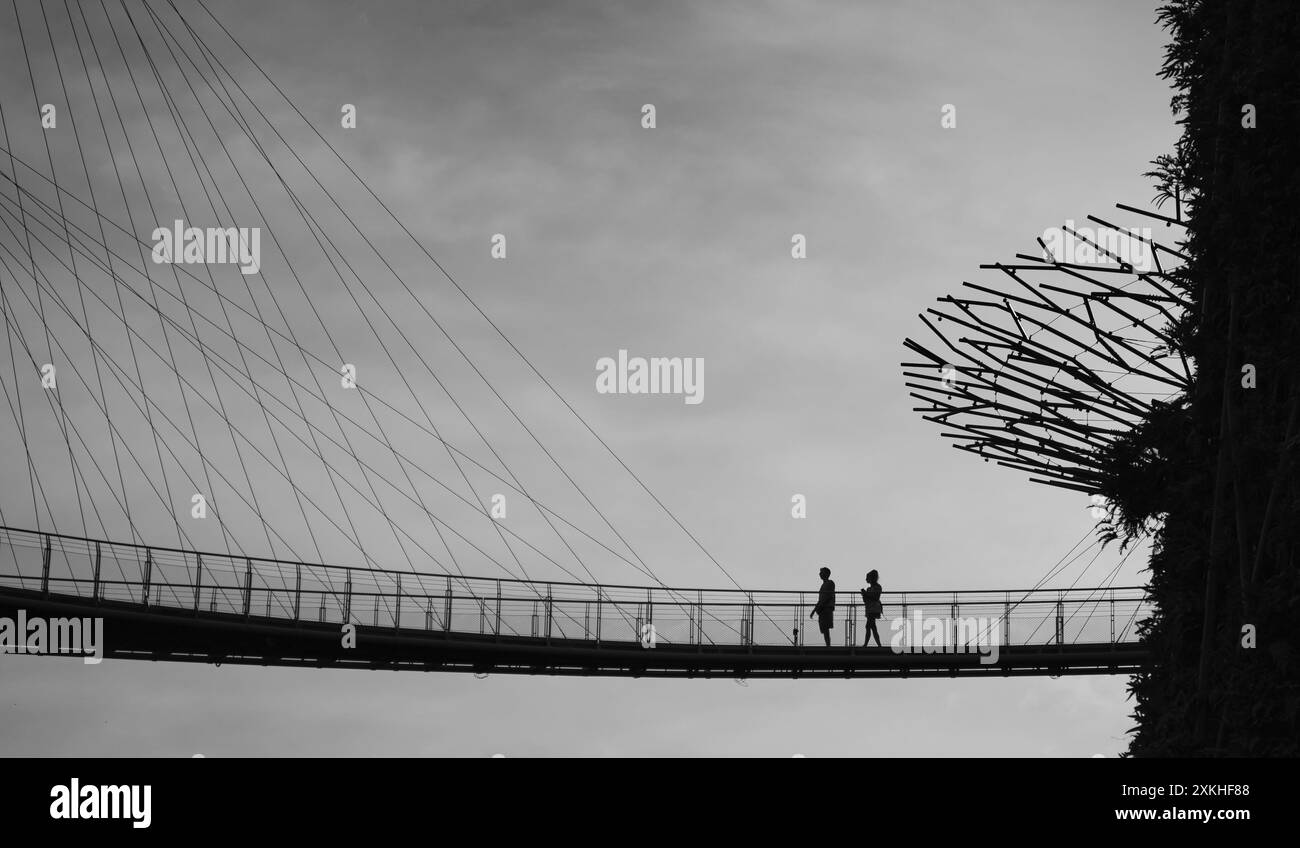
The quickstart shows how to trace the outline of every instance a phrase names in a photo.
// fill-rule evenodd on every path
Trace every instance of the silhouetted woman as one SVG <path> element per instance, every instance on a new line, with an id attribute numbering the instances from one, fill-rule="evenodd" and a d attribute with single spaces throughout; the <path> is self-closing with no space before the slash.
<path id="1" fill-rule="evenodd" d="M 860 590 L 863 600 L 866 619 L 866 637 L 863 647 L 868 647 L 874 634 L 877 646 L 882 646 L 876 623 L 877 619 L 883 615 L 883 608 L 880 598 L 883 590 L 878 581 L 878 573 L 875 569 L 865 575 L 869 587 Z"/>

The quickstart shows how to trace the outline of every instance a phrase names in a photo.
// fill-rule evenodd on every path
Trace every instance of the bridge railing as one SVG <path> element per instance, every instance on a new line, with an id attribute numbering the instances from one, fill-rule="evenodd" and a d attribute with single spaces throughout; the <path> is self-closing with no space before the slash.
<path id="1" fill-rule="evenodd" d="M 357 625 L 404 631 L 421 630 L 490 636 L 674 646 L 756 646 L 821 644 L 816 619 L 810 619 L 817 592 L 717 590 L 527 581 L 364 569 L 195 552 L 0 528 L 0 585 L 64 596 L 252 618 Z M 961 645 L 1112 644 L 1135 641 L 1137 625 L 1150 611 L 1143 587 L 1110 587 L 1099 589 L 887 592 L 877 630 L 885 647 L 892 642 L 941 649 Z M 838 592 L 832 644 L 862 644 L 867 623 L 857 591 Z"/>

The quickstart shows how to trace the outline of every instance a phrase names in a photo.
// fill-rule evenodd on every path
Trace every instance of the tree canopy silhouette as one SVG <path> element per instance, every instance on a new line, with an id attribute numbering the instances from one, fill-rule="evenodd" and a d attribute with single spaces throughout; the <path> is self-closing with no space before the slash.
<path id="1" fill-rule="evenodd" d="M 1300 185 L 1300 67 L 1294 52 L 1300 40 L 1300 6 L 1291 0 L 1175 0 L 1160 8 L 1157 19 L 1171 34 L 1161 75 L 1176 89 L 1171 106 L 1183 130 L 1175 151 L 1153 162 L 1159 205 L 1174 205 L 1187 224 L 1186 260 L 1175 282 L 1190 307 L 1172 325 L 1170 335 L 1196 366 L 1190 386 L 1181 397 L 1154 405 L 1142 421 L 1101 456 L 1102 490 L 1114 507 L 1109 530 L 1127 540 L 1153 530 L 1150 586 L 1156 612 L 1140 626 L 1156 663 L 1131 681 L 1136 723 L 1130 749 L 1132 755 L 1204 755 L 1295 756 L 1300 753 L 1300 681 L 1297 676 L 1300 581 L 1295 559 L 1300 533 L 1300 492 L 1295 471 L 1300 340 L 1300 217 L 1294 213 Z"/>

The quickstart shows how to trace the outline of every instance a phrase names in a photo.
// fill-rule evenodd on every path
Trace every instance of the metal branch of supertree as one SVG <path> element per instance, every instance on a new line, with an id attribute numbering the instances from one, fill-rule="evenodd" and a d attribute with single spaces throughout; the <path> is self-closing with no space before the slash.
<path id="1" fill-rule="evenodd" d="M 1089 215 L 1090 226 L 1075 227 L 1072 221 L 1037 238 L 1040 255 L 1015 254 L 1020 264 L 992 263 L 979 268 L 997 273 L 995 284 L 964 282 L 961 294 L 945 296 L 919 317 L 934 338 L 928 345 L 908 337 L 903 344 L 921 360 L 902 363 L 910 394 L 925 405 L 913 408 L 941 426 L 957 448 L 1029 473 L 1033 481 L 1092 494 L 1100 490 L 1099 460 L 1106 448 L 1136 425 L 1155 402 L 1179 395 L 1190 385 L 1193 366 L 1170 335 L 1172 325 L 1187 307 L 1176 277 L 1184 261 L 1185 222 L 1118 203 L 1117 208 L 1179 229 L 1168 245 L 1153 239 L 1150 228 L 1124 227 Z"/>

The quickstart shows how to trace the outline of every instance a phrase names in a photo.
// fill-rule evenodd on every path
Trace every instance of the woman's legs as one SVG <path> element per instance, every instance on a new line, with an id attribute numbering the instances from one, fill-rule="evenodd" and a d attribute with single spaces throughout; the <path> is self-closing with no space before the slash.
<path id="1" fill-rule="evenodd" d="M 877 616 L 867 616 L 866 623 L 866 638 L 864 642 L 864 647 L 869 646 L 872 634 L 875 636 L 877 646 L 882 646 L 876 624 Z"/>

